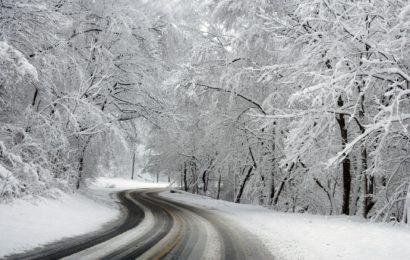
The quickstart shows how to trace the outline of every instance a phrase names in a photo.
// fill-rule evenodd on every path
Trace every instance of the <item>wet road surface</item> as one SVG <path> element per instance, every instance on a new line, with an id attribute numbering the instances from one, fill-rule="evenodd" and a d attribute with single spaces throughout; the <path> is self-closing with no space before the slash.
<path id="1" fill-rule="evenodd" d="M 229 259 L 269 260 L 274 258 L 255 236 L 209 210 L 187 205 L 157 195 L 164 189 L 143 189 L 126 191 L 117 193 L 125 213 L 122 218 L 108 225 L 101 231 L 95 232 L 87 235 L 63 240 L 23 254 L 13 255 L 6 259 L 110 259 Z"/>

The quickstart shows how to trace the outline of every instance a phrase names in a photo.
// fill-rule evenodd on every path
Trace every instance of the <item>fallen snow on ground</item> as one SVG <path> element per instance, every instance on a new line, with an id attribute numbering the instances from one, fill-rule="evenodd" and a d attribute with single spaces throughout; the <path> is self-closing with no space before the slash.
<path id="1" fill-rule="evenodd" d="M 280 213 L 258 206 L 237 204 L 224 201 L 214 200 L 207 197 L 199 196 L 177 191 L 177 193 L 163 192 L 162 196 L 193 205 L 209 209 L 222 216 L 228 221 L 235 221 L 240 226 L 257 235 L 270 251 L 280 259 L 289 259 L 324 260 L 333 259 L 364 260 L 368 259 L 377 260 L 396 260 L 410 259 L 410 228 L 406 226 L 394 226 L 387 224 L 365 222 L 355 218 L 343 217 L 330 217 L 301 214 Z"/>
<path id="2" fill-rule="evenodd" d="M 122 190 L 132 189 L 149 188 L 162 188 L 167 187 L 171 184 L 167 183 L 143 182 L 138 180 L 131 180 L 119 178 L 112 178 L 100 177 L 95 180 L 90 186 L 91 189 L 101 189 Z"/>
<path id="3" fill-rule="evenodd" d="M 143 188 L 155 188 L 168 186 L 168 184 L 147 183 L 140 181 L 133 181 L 116 178 L 98 178 L 89 185 L 89 189 L 83 191 L 83 194 L 70 195 L 57 190 L 58 195 L 57 198 L 39 198 L 28 200 L 19 199 L 10 204 L 0 204 L 0 258 L 6 255 L 14 253 L 19 253 L 49 243 L 65 238 L 81 235 L 94 231 L 99 230 L 103 225 L 120 217 L 120 211 L 112 194 L 118 191 L 123 190 Z"/>
<path id="4" fill-rule="evenodd" d="M 49 243 L 61 238 L 74 236 L 97 230 L 104 224 L 118 217 L 119 213 L 118 208 L 111 207 L 93 200 L 86 196 L 78 194 L 74 195 L 70 195 L 60 192 L 60 196 L 56 199 L 48 198 L 39 198 L 29 201 L 21 200 L 17 200 L 10 204 L 6 204 L 0 205 L 0 257 L 15 252 L 21 252 L 25 250 L 31 249 L 46 243 Z"/>

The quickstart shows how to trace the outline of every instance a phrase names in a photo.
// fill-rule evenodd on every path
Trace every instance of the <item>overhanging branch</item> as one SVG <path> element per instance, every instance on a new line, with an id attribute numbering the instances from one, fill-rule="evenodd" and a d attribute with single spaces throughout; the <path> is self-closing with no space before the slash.
<path id="1" fill-rule="evenodd" d="M 260 104 L 250 98 L 247 97 L 239 93 L 237 93 L 231 90 L 223 89 L 215 87 L 200 83 L 197 83 L 194 85 L 199 86 L 204 87 L 204 88 L 221 92 L 232 94 L 242 99 L 251 104 L 255 107 L 264 115 L 266 115 L 266 113 Z"/>

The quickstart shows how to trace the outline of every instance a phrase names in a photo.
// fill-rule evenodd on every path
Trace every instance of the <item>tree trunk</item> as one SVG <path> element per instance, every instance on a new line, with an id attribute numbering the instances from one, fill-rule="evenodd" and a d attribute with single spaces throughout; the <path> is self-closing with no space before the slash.
<path id="1" fill-rule="evenodd" d="M 320 181 L 316 178 L 314 178 L 314 180 L 319 187 L 325 192 L 328 198 L 330 205 L 330 210 L 329 215 L 332 215 L 334 211 L 335 207 L 334 202 L 334 200 L 329 189 L 325 188 Z"/>
<path id="2" fill-rule="evenodd" d="M 214 160 L 212 159 L 211 159 L 208 166 L 204 171 L 202 177 L 203 185 L 203 191 L 205 195 L 208 190 L 209 178 L 210 172 L 211 172 Z"/>
<path id="3" fill-rule="evenodd" d="M 193 161 L 191 164 L 192 166 L 191 171 L 193 184 L 192 189 L 192 193 L 194 194 L 198 194 L 198 180 L 196 164 Z"/>
<path id="4" fill-rule="evenodd" d="M 351 182 L 351 165 L 349 155 L 344 154 L 345 158 L 343 159 L 342 166 L 343 191 L 342 214 L 349 215 L 350 211 L 350 204 Z M 346 149 L 345 148 L 348 142 L 348 132 L 345 117 L 343 114 L 339 114 L 336 119 L 339 125 L 340 130 L 341 134 L 342 144 L 342 149 Z M 340 95 L 338 101 L 338 106 L 341 107 L 345 104 L 344 103 Z"/>
<path id="5" fill-rule="evenodd" d="M 269 205 L 272 205 L 275 193 L 275 187 L 274 174 L 272 171 L 271 176 L 270 186 L 269 199 Z"/>
<path id="6" fill-rule="evenodd" d="M 82 178 L 83 171 L 84 165 L 84 155 L 85 147 L 82 152 L 82 154 L 79 159 L 79 169 L 77 181 L 76 188 L 77 190 L 80 189 L 80 186 Z"/>
<path id="7" fill-rule="evenodd" d="M 280 197 L 281 193 L 283 190 L 286 183 L 289 179 L 292 171 L 295 166 L 295 163 L 292 163 L 291 167 L 289 169 L 287 174 L 282 180 L 280 184 L 278 190 L 277 188 L 275 195 L 274 193 L 273 201 L 273 205 L 277 205 L 279 197 Z"/>
<path id="8" fill-rule="evenodd" d="M 217 195 L 216 199 L 219 200 L 220 196 L 220 192 L 221 180 L 221 175 L 219 175 L 218 182 L 217 191 Z"/>
<path id="9" fill-rule="evenodd" d="M 278 202 L 278 200 L 282 191 L 283 191 L 284 186 L 287 181 L 289 176 L 286 176 L 282 181 L 277 190 L 275 196 L 274 194 L 273 205 L 276 205 Z"/>
<path id="10" fill-rule="evenodd" d="M 352 215 L 356 215 L 358 211 L 362 208 L 359 204 L 360 200 L 364 197 L 360 195 L 363 193 L 362 188 L 362 177 L 361 175 L 352 180 L 351 202 L 350 205 L 350 214 Z"/>
<path id="11" fill-rule="evenodd" d="M 368 214 L 375 204 L 373 196 L 374 190 L 374 177 L 369 175 L 367 172 L 368 168 L 368 164 L 367 161 L 368 159 L 366 143 L 363 142 L 361 152 L 361 161 L 362 191 L 363 193 L 362 216 L 367 219 Z M 365 129 L 362 123 L 365 119 L 365 111 L 364 107 L 365 97 L 362 93 L 360 86 L 359 88 L 359 93 L 361 93 L 359 115 L 360 121 L 361 122 L 357 121 L 362 134 L 365 133 Z M 363 85 L 365 84 L 363 81 Z"/>
<path id="12" fill-rule="evenodd" d="M 187 166 L 185 162 L 184 164 L 183 175 L 184 191 L 188 192 L 186 191 L 188 191 L 187 176 Z"/>
<path id="13" fill-rule="evenodd" d="M 206 177 L 206 189 L 208 192 L 209 185 L 210 173 L 208 170 L 208 173 Z"/>
<path id="14" fill-rule="evenodd" d="M 278 136 L 278 132 L 276 128 L 276 122 L 273 122 L 273 142 L 272 146 L 273 156 L 273 167 L 271 171 L 270 177 L 270 181 L 269 188 L 270 188 L 269 193 L 269 198 L 268 205 L 272 205 L 275 194 L 275 175 L 278 174 L 279 170 L 277 159 L 279 157 L 277 153 L 277 141 L 279 140 Z"/>
<path id="15" fill-rule="evenodd" d="M 402 223 L 410 224 L 408 223 L 410 223 L 409 218 L 410 220 L 410 182 L 408 185 L 406 197 L 404 203 L 403 210 Z"/>
<path id="16" fill-rule="evenodd" d="M 82 182 L 84 166 L 84 160 L 87 147 L 91 140 L 91 137 L 88 137 L 81 150 L 80 156 L 79 159 L 78 177 L 77 179 L 76 188 L 77 190 L 80 189 L 81 182 Z"/>
<path id="17" fill-rule="evenodd" d="M 366 173 L 364 183 L 365 181 L 367 191 L 366 192 L 365 201 L 365 205 L 363 217 L 366 218 L 373 207 L 376 203 L 376 202 L 372 196 L 374 193 L 374 182 L 375 184 L 374 177 L 372 176 L 370 176 L 367 174 Z"/>
<path id="18" fill-rule="evenodd" d="M 252 174 L 252 172 L 254 168 L 252 165 L 249 169 L 240 185 L 238 193 L 235 199 L 235 203 L 240 203 L 243 192 L 246 185 Z"/>
<path id="19" fill-rule="evenodd" d="M 203 191 L 205 195 L 207 191 L 207 184 L 208 186 L 207 177 L 207 170 L 205 170 L 202 175 L 203 187 Z"/>
<path id="20" fill-rule="evenodd" d="M 36 103 L 38 95 L 38 89 L 39 88 L 35 87 L 35 90 L 32 101 L 32 106 L 34 107 Z"/>
<path id="21" fill-rule="evenodd" d="M 133 181 L 134 177 L 135 165 L 135 150 L 134 148 L 133 154 L 132 169 L 132 173 L 131 178 Z"/>
<path id="22" fill-rule="evenodd" d="M 372 189 L 369 184 L 369 180 L 366 170 L 367 172 L 367 151 L 364 143 L 362 148 L 361 155 L 362 172 L 361 170 L 362 180 L 362 188 L 363 196 L 362 215 L 365 219 L 367 216 L 373 205 L 371 205 L 372 203 L 372 199 L 369 195 L 373 192 L 369 190 Z"/>

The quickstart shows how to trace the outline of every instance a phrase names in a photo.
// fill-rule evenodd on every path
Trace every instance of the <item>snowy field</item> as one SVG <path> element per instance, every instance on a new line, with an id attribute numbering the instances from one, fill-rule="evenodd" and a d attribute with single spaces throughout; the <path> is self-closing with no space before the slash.
<path id="1" fill-rule="evenodd" d="M 67 194 L 60 191 L 56 191 L 57 195 L 56 198 L 38 198 L 31 200 L 17 200 L 10 204 L 0 204 L 0 258 L 8 254 L 22 252 L 64 238 L 76 236 L 88 233 L 99 229 L 105 224 L 116 219 L 121 215 L 118 207 L 110 194 L 115 191 L 138 188 L 147 188 L 162 187 L 167 186 L 164 184 L 148 183 L 137 181 L 132 181 L 121 179 L 98 178 L 95 182 L 90 185 L 90 190 L 85 194 Z"/>
<path id="2" fill-rule="evenodd" d="M 318 260 L 342 259 L 351 260 L 399 260 L 410 259 L 410 228 L 401 226 L 393 226 L 389 224 L 369 223 L 361 221 L 357 218 L 316 216 L 305 214 L 294 214 L 280 213 L 258 206 L 238 204 L 211 199 L 203 196 L 197 196 L 178 191 L 177 193 L 162 192 L 162 196 L 182 202 L 211 210 L 230 221 L 236 221 L 242 227 L 257 235 L 271 252 L 280 259 L 297 260 L 295 259 Z"/>

